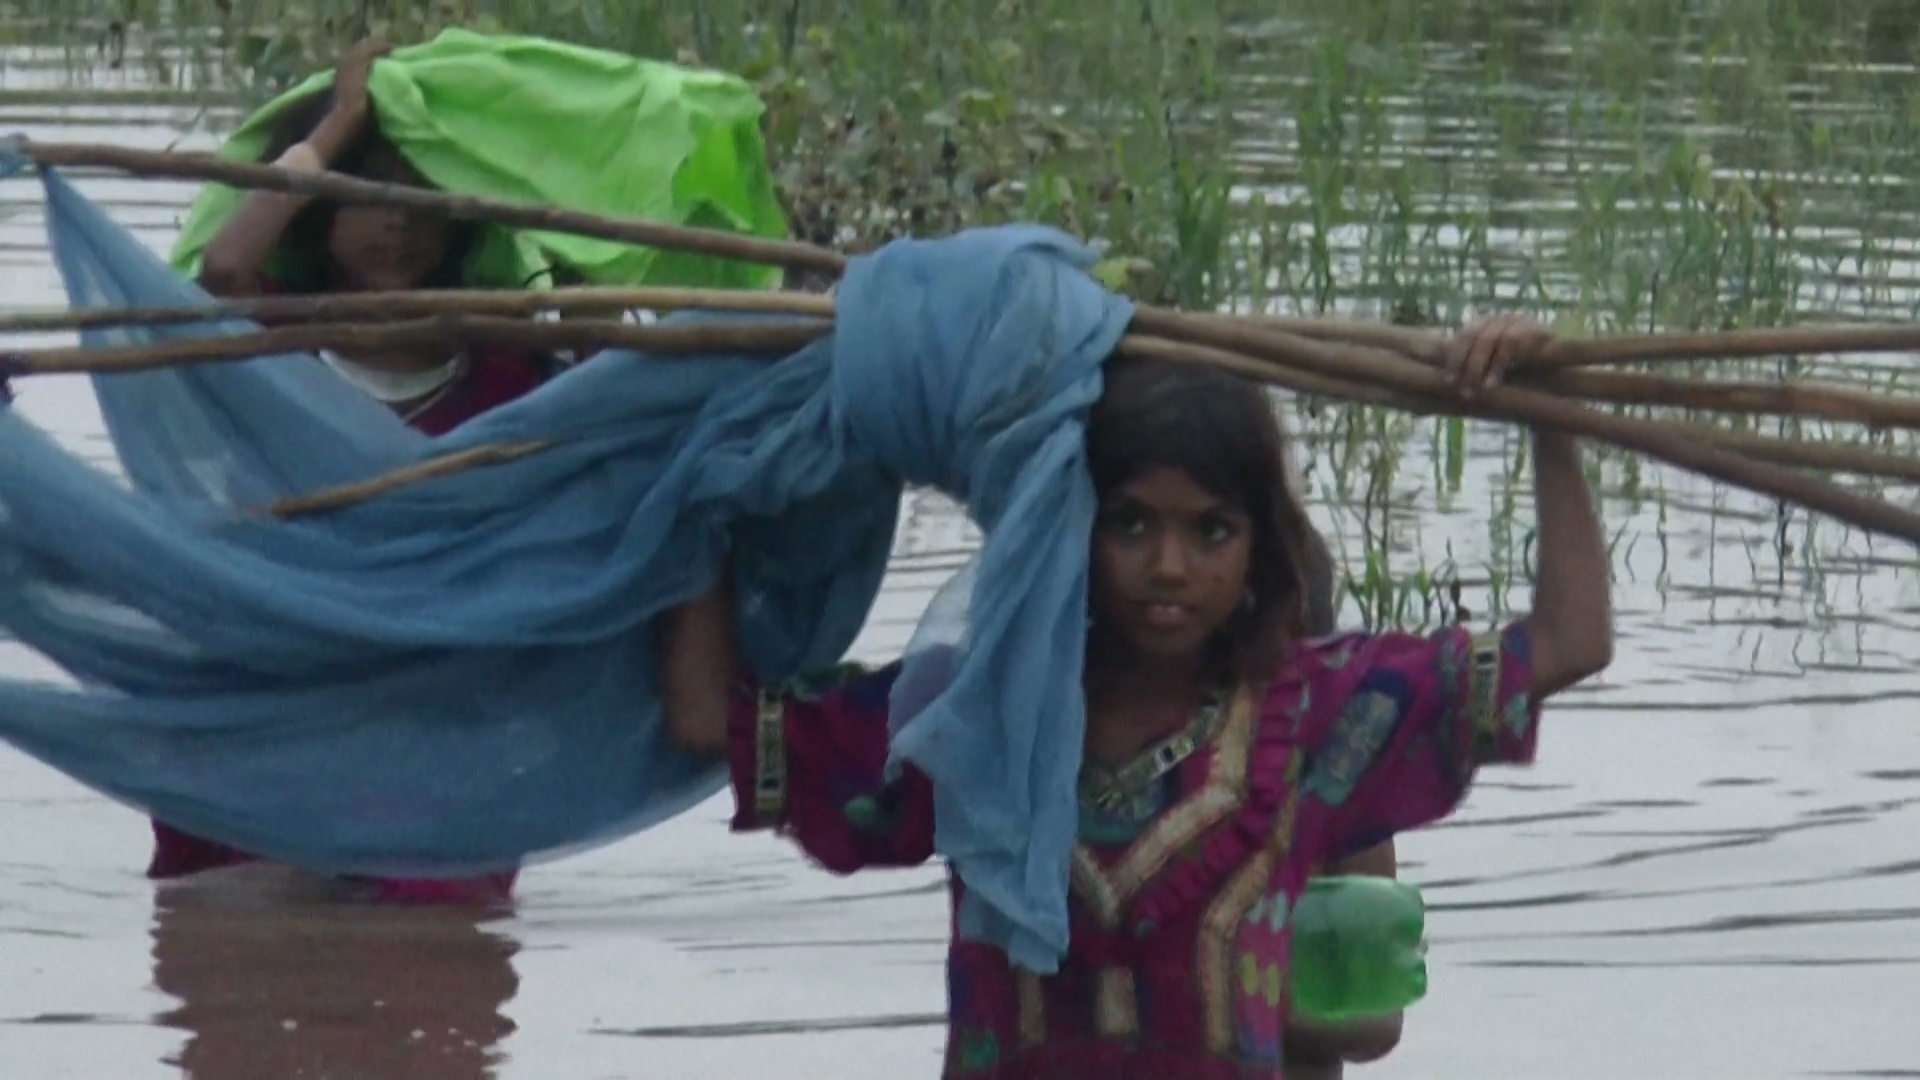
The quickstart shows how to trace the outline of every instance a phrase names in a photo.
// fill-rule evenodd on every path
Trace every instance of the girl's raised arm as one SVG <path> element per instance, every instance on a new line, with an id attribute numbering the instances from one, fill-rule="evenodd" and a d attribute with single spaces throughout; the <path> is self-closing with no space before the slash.
<path id="1" fill-rule="evenodd" d="M 1610 569 L 1604 536 L 1576 439 L 1562 432 L 1536 429 L 1533 434 L 1538 563 L 1532 612 L 1525 620 L 1532 658 L 1532 696 L 1538 702 L 1606 669 L 1613 656 L 1613 623 L 1610 602 Z M 1497 381 L 1508 367 L 1536 355 L 1553 337 L 1542 326 L 1518 316 L 1496 316 L 1468 327 L 1450 341 L 1447 351 L 1448 367 L 1465 394 Z"/>
<path id="2" fill-rule="evenodd" d="M 1311 691 L 1297 698 L 1304 743 L 1309 749 L 1300 819 L 1322 858 L 1341 858 L 1444 817 L 1457 807 L 1480 765 L 1532 761 L 1543 700 L 1605 669 L 1613 654 L 1607 551 L 1576 443 L 1561 432 L 1538 431 L 1534 434 L 1538 570 L 1533 612 L 1497 631 L 1477 634 L 1455 625 L 1424 637 L 1395 631 L 1318 643 L 1295 669 Z M 1464 330 L 1448 350 L 1449 367 L 1467 394 L 1492 384 L 1509 363 L 1525 359 L 1551 338 L 1545 330 L 1526 320 L 1502 316 Z"/>
<path id="3" fill-rule="evenodd" d="M 211 239 L 203 256 L 199 284 L 212 295 L 227 297 L 252 296 L 259 291 L 261 277 L 287 229 L 311 201 L 308 197 L 272 191 L 250 191 L 226 225 Z M 332 109 L 314 130 L 273 163 L 299 172 L 323 172 L 364 131 L 370 115 L 367 81 L 374 61 L 392 51 L 387 43 L 371 39 L 352 48 L 337 67 Z"/>

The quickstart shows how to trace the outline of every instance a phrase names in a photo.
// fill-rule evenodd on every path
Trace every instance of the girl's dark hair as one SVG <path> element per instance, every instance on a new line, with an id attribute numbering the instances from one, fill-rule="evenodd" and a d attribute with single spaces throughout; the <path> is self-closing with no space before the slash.
<path id="1" fill-rule="evenodd" d="M 280 243 L 280 254 L 295 274 L 319 274 L 319 281 L 303 282 L 313 288 L 322 287 L 332 271 L 329 238 L 339 204 L 315 198 L 291 221 Z M 296 144 L 309 137 L 331 111 L 335 99 L 331 89 L 325 89 L 290 104 L 273 120 L 261 162 L 271 163 Z M 465 264 L 481 241 L 481 226 L 478 222 L 449 220 L 444 259 L 421 286 L 425 288 L 457 288 L 463 284 Z M 362 132 L 330 165 L 331 171 L 367 179 L 372 165 L 401 156 L 397 148 L 379 132 L 377 118 L 370 114 Z"/>
<path id="2" fill-rule="evenodd" d="M 1286 439 L 1271 401 L 1256 384 L 1227 373 L 1187 364 L 1116 358 L 1107 363 L 1104 395 L 1093 411 L 1087 435 L 1089 466 L 1096 491 L 1102 501 L 1114 490 L 1157 468 L 1177 468 L 1214 496 L 1240 507 L 1251 518 L 1253 531 L 1249 575 L 1252 604 L 1225 627 L 1229 663 L 1240 678 L 1264 678 L 1275 668 L 1287 641 L 1332 632 L 1334 575 L 1327 545 L 1307 517 L 1290 481 Z"/>

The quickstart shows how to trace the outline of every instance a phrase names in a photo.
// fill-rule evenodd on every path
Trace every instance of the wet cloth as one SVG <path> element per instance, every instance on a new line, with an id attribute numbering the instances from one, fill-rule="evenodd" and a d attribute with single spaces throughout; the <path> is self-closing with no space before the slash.
<path id="1" fill-rule="evenodd" d="M 479 346 L 459 357 L 455 378 L 402 415 L 410 427 L 430 435 L 443 434 L 486 411 L 505 404 L 532 391 L 553 374 L 556 368 L 541 356 L 511 347 Z M 147 870 L 149 878 L 170 879 L 255 861 L 254 856 L 224 844 L 194 836 L 156 819 L 152 824 L 154 848 Z M 406 902 L 499 903 L 511 897 L 518 871 L 507 870 L 475 878 L 440 880 L 377 879 L 366 883 L 376 898 Z M 262 293 L 283 292 L 278 282 L 263 282 Z"/>
<path id="2" fill-rule="evenodd" d="M 521 398 L 434 438 L 412 430 L 311 357 L 291 356 L 98 378 L 107 426 L 133 490 L 78 460 L 9 409 L 0 420 L 0 628 L 63 666 L 80 687 L 0 682 L 0 737 L 85 783 L 202 837 L 318 871 L 389 877 L 473 876 L 620 838 L 678 813 L 724 786 L 726 767 L 681 752 L 668 738 L 658 707 L 654 617 L 710 587 L 724 558 L 734 566 L 743 654 L 756 674 L 775 681 L 840 660 L 866 619 L 887 564 L 904 484 L 932 485 L 964 501 L 987 535 L 975 564 L 947 588 L 910 656 L 892 708 L 892 755 L 932 778 L 940 849 L 969 885 L 962 930 L 1037 970 L 1051 970 L 1067 946 L 1066 883 L 1084 719 L 1080 689 L 1093 492 L 1084 461 L 1083 423 L 1132 308 L 1086 275 L 1093 256 L 1061 233 L 1013 226 L 893 245 L 853 263 L 838 292 L 835 331 L 791 356 L 664 357 L 605 352 Z M 193 303 L 206 297 L 53 172 L 43 172 L 53 252 L 74 306 Z M 265 504 L 478 445 L 552 440 L 541 454 L 420 484 L 326 516 L 279 522 L 259 512 Z M 99 343 L 247 330 L 229 324 L 86 333 Z"/>

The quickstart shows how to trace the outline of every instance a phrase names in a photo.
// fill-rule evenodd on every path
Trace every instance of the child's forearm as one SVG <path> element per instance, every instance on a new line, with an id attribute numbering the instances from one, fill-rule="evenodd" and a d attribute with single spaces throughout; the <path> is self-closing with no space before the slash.
<path id="1" fill-rule="evenodd" d="M 1609 562 L 1598 510 L 1584 471 L 1581 449 L 1573 437 L 1554 431 L 1534 432 L 1535 499 L 1537 520 L 1538 572 L 1529 627 L 1534 666 L 1534 697 L 1547 697 L 1608 667 L 1613 649 Z"/>

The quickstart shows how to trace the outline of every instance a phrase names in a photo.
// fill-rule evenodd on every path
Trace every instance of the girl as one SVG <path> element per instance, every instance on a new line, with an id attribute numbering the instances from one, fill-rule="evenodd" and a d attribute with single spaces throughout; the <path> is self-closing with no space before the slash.
<path id="1" fill-rule="evenodd" d="M 1540 563 L 1533 613 L 1493 634 L 1453 626 L 1423 637 L 1400 632 L 1303 640 L 1311 528 L 1286 479 L 1282 433 L 1264 393 L 1232 376 L 1181 366 L 1115 361 L 1086 435 L 1089 466 L 1101 506 L 1092 538 L 1080 837 L 1071 868 L 1071 945 L 1057 975 L 1042 977 L 1014 967 L 1000 950 L 956 937 L 949 952 L 949 1020 L 945 1075 L 1003 1080 L 1279 1080 L 1289 1047 L 1360 1059 L 1378 1050 L 1377 1030 L 1305 1030 L 1288 1022 L 1286 992 L 1291 907 L 1313 870 L 1451 813 L 1482 763 L 1531 761 L 1540 702 L 1607 667 L 1613 646 L 1604 543 L 1575 442 L 1558 432 L 1534 431 Z M 778 829 L 833 872 L 918 864 L 933 855 L 933 803 L 927 778 L 910 768 L 886 780 L 888 693 L 898 666 L 801 688 L 740 687 L 729 596 L 723 586 L 677 610 L 663 628 L 663 694 L 676 737 L 692 749 L 729 757 L 737 803 L 736 830 Z M 1467 329 L 1450 344 L 1450 366 L 1464 393 L 1478 390 L 1549 340 L 1539 326 L 1501 316 Z"/>
<path id="2" fill-rule="evenodd" d="M 252 191 L 205 250 L 199 283 L 214 296 L 241 297 L 266 293 L 365 292 L 461 287 L 464 268 L 482 236 L 477 225 L 401 208 L 334 204 L 276 192 Z M 441 434 L 484 411 L 526 394 L 554 374 L 552 358 L 515 348 L 479 347 L 450 355 L 444 348 L 431 346 L 347 355 L 325 352 L 321 355 L 341 376 L 392 407 L 413 426 L 429 434 Z M 334 171 L 377 182 L 426 187 L 424 179 L 379 131 L 366 86 L 373 63 L 392 49 L 382 41 L 369 41 L 352 48 L 337 68 L 334 87 L 288 109 L 278 121 L 266 156 L 279 166 L 300 171 Z"/>
<path id="3" fill-rule="evenodd" d="M 213 295 L 235 297 L 265 293 L 382 291 L 456 287 L 480 234 L 475 226 L 401 209 L 371 206 L 342 206 L 275 192 L 255 191 L 248 196 L 205 251 L 199 283 Z M 476 415 L 529 393 L 554 373 L 550 358 L 512 348 L 479 347 L 455 354 L 429 347 L 345 356 L 323 351 L 322 358 L 346 379 L 394 409 L 410 425 L 430 435 L 441 435 Z M 338 66 L 333 90 L 291 107 L 280 120 L 267 156 L 283 167 L 309 171 L 337 171 L 365 179 L 419 186 L 425 182 L 377 128 L 366 87 L 373 62 L 391 50 L 384 42 L 368 41 L 353 48 Z M 168 879 L 254 860 L 253 856 L 154 821 L 155 850 L 147 873 L 153 879 Z M 377 881 L 361 883 L 385 899 L 495 903 L 509 898 L 517 874 L 505 872 L 465 881 Z"/>

